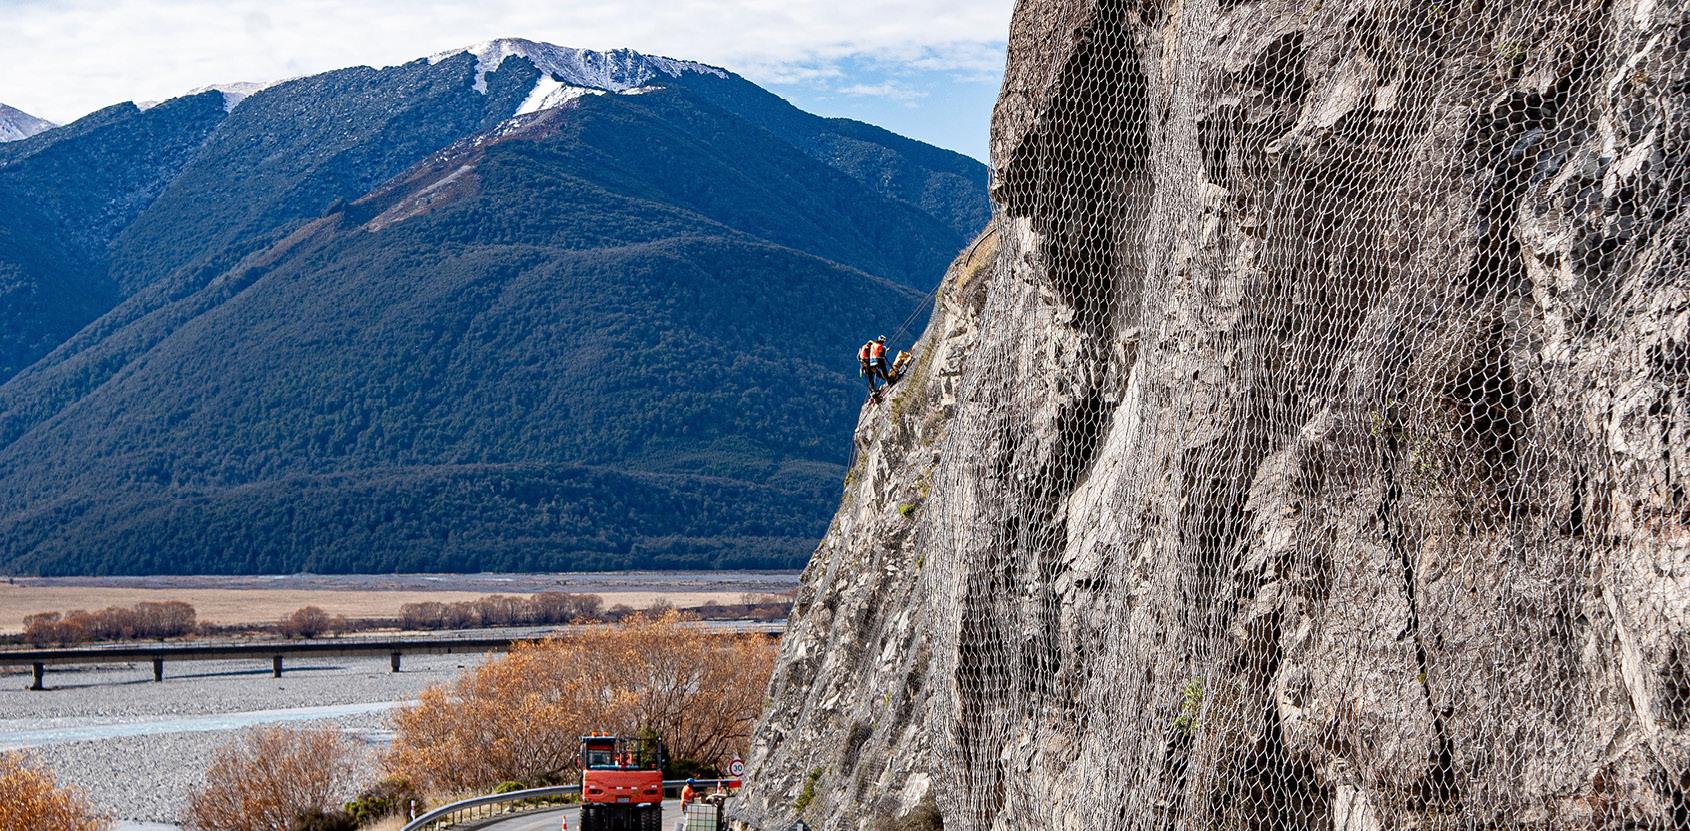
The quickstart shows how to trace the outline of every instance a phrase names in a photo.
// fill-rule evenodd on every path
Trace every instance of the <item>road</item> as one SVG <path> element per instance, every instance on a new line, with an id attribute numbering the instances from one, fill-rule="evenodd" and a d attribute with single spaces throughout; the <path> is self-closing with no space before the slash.
<path id="1" fill-rule="evenodd" d="M 567 818 L 569 831 L 579 831 L 579 805 L 569 807 L 524 813 L 505 819 L 494 819 L 466 827 L 476 829 L 495 829 L 499 831 L 559 831 L 562 819 Z M 680 800 L 667 800 L 663 803 L 664 817 L 663 831 L 672 831 L 681 818 Z"/>

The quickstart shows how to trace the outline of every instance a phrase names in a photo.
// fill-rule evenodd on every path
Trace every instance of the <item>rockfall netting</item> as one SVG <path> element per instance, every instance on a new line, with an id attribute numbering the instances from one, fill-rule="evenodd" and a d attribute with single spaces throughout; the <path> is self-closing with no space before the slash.
<path id="1" fill-rule="evenodd" d="M 1001 245 L 958 403 L 919 523 L 920 591 L 933 652 L 938 803 L 949 829 L 1155 829 L 1690 828 L 1690 309 L 1685 206 L 1690 109 L 1689 34 L 1683 0 L 1500 3 L 1475 0 L 1144 1 L 1022 0 L 1011 31 L 1009 71 L 994 120 L 993 159 Z"/>

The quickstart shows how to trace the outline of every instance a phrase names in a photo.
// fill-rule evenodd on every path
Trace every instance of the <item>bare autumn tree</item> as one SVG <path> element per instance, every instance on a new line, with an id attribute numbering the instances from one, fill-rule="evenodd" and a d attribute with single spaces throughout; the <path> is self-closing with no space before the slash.
<path id="1" fill-rule="evenodd" d="M 130 608 L 112 607 L 99 611 L 74 610 L 66 613 L 48 612 L 30 615 L 24 618 L 24 637 L 27 642 L 38 645 L 77 643 L 96 640 L 122 640 L 176 637 L 192 633 L 196 628 L 196 614 L 192 605 L 179 601 L 141 602 Z"/>
<path id="2" fill-rule="evenodd" d="M 7 831 L 30 829 L 49 829 L 53 831 L 102 831 L 112 826 L 108 819 L 99 815 L 80 790 L 59 785 L 51 772 L 34 764 L 25 754 L 18 752 L 0 752 L 0 829 Z"/>
<path id="3" fill-rule="evenodd" d="M 314 638 L 331 631 L 342 630 L 346 625 L 344 619 L 333 616 L 318 606 L 306 606 L 295 611 L 282 621 L 279 628 L 282 634 L 289 637 Z"/>
<path id="4" fill-rule="evenodd" d="M 519 644 L 509 653 L 422 692 L 417 704 L 394 714 L 395 739 L 383 762 L 389 774 L 439 793 L 481 788 L 502 781 L 559 778 L 572 770 L 580 735 L 593 731 L 633 735 L 650 728 L 665 740 L 673 758 L 720 766 L 737 751 L 743 752 L 761 708 L 776 653 L 773 644 L 761 635 L 722 635 L 689 625 L 686 616 L 672 611 L 655 618 L 636 615 L 621 623 L 558 639 Z"/>
<path id="5" fill-rule="evenodd" d="M 600 617 L 604 601 L 600 596 L 557 592 L 541 592 L 526 598 L 492 594 L 472 601 L 459 601 L 449 604 L 434 602 L 409 603 L 402 606 L 400 616 L 402 625 L 408 629 L 436 629 L 469 626 L 538 625 L 590 622 Z"/>
<path id="6" fill-rule="evenodd" d="M 270 727 L 253 729 L 216 751 L 207 772 L 205 787 L 191 795 L 185 812 L 187 826 L 198 831 L 271 831 L 288 827 L 295 817 L 307 812 L 333 810 L 354 790 L 361 750 L 350 740 L 336 730 Z"/>

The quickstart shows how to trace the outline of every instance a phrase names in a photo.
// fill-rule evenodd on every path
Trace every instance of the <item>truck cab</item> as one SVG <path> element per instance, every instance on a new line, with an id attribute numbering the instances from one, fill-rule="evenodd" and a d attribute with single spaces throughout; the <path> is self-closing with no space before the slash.
<path id="1" fill-rule="evenodd" d="M 662 769 L 665 761 L 662 741 L 610 735 L 588 735 L 580 738 L 581 796 L 582 802 L 581 831 L 661 831 L 663 790 Z"/>

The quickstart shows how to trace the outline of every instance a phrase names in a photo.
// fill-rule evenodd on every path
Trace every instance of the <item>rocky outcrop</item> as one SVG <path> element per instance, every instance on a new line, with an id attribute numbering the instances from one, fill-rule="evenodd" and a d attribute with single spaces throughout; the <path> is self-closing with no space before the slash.
<path id="1" fill-rule="evenodd" d="M 891 780 L 828 779 L 851 735 L 833 713 L 886 711 L 867 667 L 899 667 L 926 717 L 903 740 L 920 751 L 946 826 L 961 828 L 1690 828 L 1690 256 L 1685 209 L 1690 29 L 1683 0 L 1525 4 L 1209 2 L 1175 4 L 1029 0 L 1018 5 L 992 143 L 999 248 L 953 404 L 933 410 L 941 434 L 930 492 L 909 528 L 844 527 L 844 519 L 906 480 L 892 470 L 864 470 L 806 581 L 807 602 L 784 646 L 771 717 L 760 734 L 753 803 L 822 769 L 808 816 L 824 827 L 869 827 Z M 896 549 L 924 566 L 894 577 L 836 573 Z M 843 619 L 827 609 L 847 598 L 873 615 Z M 799 706 L 825 690 L 838 694 L 828 710 Z M 775 825 L 793 815 L 769 809 L 748 818 Z"/>

